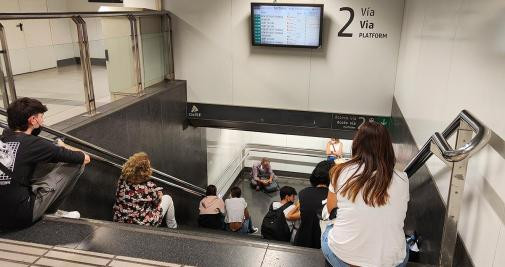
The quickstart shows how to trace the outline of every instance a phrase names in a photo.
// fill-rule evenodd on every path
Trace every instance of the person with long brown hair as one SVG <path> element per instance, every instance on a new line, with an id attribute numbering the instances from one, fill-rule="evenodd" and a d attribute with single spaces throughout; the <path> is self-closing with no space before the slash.
<path id="1" fill-rule="evenodd" d="M 391 140 L 386 128 L 381 124 L 373 122 L 365 122 L 359 129 L 354 138 L 352 146 L 352 158 L 347 162 L 334 166 L 330 173 L 331 182 L 329 188 L 327 199 L 327 208 L 329 212 L 338 207 L 336 218 L 327 227 L 321 238 L 321 245 L 323 253 L 330 264 L 335 267 L 352 266 L 405 266 L 408 259 L 407 249 L 403 227 L 409 199 L 409 183 L 406 174 L 395 170 L 395 157 Z"/>
<path id="2" fill-rule="evenodd" d="M 155 226 L 159 226 L 162 222 L 164 217 L 168 228 L 177 228 L 177 224 L 175 218 L 174 206 L 172 198 L 162 192 L 163 188 L 156 185 L 151 179 L 152 171 L 148 154 L 141 152 L 131 156 L 123 166 L 116 194 L 116 201 L 113 207 L 114 214 L 113 221 L 134 224 Z"/>

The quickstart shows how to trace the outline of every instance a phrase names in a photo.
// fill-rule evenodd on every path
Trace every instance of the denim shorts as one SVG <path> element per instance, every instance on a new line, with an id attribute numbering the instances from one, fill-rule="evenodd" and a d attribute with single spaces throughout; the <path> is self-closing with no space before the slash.
<path id="1" fill-rule="evenodd" d="M 328 236 L 330 231 L 333 227 L 333 224 L 329 224 L 326 228 L 326 229 L 321 238 L 321 249 L 323 253 L 326 260 L 334 267 L 349 267 L 349 265 L 337 257 L 331 250 L 328 244 Z M 406 267 L 409 257 L 409 247 L 407 243 L 407 251 L 406 256 L 403 262 L 398 265 L 397 267 Z"/>

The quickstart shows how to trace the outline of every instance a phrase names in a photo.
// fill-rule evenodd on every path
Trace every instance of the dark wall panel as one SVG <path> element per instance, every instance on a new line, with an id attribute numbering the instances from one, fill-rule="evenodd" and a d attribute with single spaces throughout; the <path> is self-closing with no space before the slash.
<path id="1" fill-rule="evenodd" d="M 420 248 L 421 252 L 416 260 L 422 263 L 434 265 L 438 264 L 444 220 L 446 209 L 443 201 L 436 185 L 426 165 L 415 173 L 410 179 L 410 199 L 405 224 L 406 233 L 416 231 L 420 237 Z M 392 111 L 392 124 L 390 130 L 398 163 L 403 169 L 419 150 L 397 103 L 394 100 Z M 473 266 L 470 258 L 460 238 L 458 238 L 454 266 Z"/>
<path id="2" fill-rule="evenodd" d="M 84 140 L 112 151 L 126 158 L 136 152 L 143 151 L 149 154 L 152 162 L 152 166 L 161 171 L 201 187 L 206 187 L 207 174 L 205 130 L 201 128 L 185 127 L 186 91 L 186 83 L 182 81 L 169 83 L 163 83 L 149 89 L 144 97 L 127 97 L 111 104 L 100 110 L 100 115 L 89 119 L 76 118 L 73 123 L 67 121 L 60 124 L 58 128 L 63 128 L 71 134 Z M 73 194 L 67 202 L 68 206 L 81 206 L 80 210 L 86 210 L 82 217 L 90 217 L 102 219 L 110 219 L 112 215 L 111 210 L 117 179 L 119 171 L 111 173 L 107 170 L 103 173 L 102 167 L 93 164 L 82 178 Z M 176 214 L 178 221 L 187 224 L 193 224 L 198 213 L 198 199 L 194 196 L 181 190 L 165 187 L 172 196 L 176 205 Z M 94 195 L 101 200 L 101 205 L 91 201 L 96 206 L 89 209 L 82 206 L 89 203 L 78 203 L 85 196 Z"/>

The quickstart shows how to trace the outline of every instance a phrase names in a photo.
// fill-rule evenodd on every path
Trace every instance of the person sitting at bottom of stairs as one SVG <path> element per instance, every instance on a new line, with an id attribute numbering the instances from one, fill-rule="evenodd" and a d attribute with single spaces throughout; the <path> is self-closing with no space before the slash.
<path id="1" fill-rule="evenodd" d="M 9 129 L 5 129 L 0 139 L 0 213 L 0 228 L 21 228 L 29 226 L 38 220 L 46 213 L 54 213 L 71 191 L 84 170 L 84 165 L 90 163 L 90 157 L 82 151 L 71 147 L 58 140 L 56 144 L 39 137 L 47 107 L 37 100 L 25 97 L 18 99 L 9 105 L 7 112 L 7 117 Z M 49 173 L 39 177 L 34 177 L 34 173 L 38 165 L 48 167 L 47 163 L 58 163 Z M 78 219 L 80 215 L 78 211 L 70 212 L 58 211 L 56 215 Z"/>
<path id="2" fill-rule="evenodd" d="M 297 215 L 289 215 L 292 210 L 296 209 L 295 202 L 297 194 L 296 189 L 290 186 L 284 186 L 279 190 L 280 200 L 273 202 L 263 220 L 261 228 L 261 233 L 264 238 L 273 240 L 294 242 L 294 238 L 299 227 L 300 223 L 299 211 Z"/>
<path id="3" fill-rule="evenodd" d="M 241 197 L 241 189 L 235 186 L 231 188 L 231 198 L 225 200 L 226 218 L 225 217 L 226 226 L 227 230 L 234 232 L 238 232 L 244 234 L 252 234 L 257 232 L 259 228 L 253 227 L 251 218 L 247 209 L 247 204 L 244 198 Z"/>
<path id="4" fill-rule="evenodd" d="M 141 152 L 131 156 L 123 166 L 116 193 L 116 201 L 113 207 L 114 212 L 113 221 L 118 222 L 142 225 L 157 226 L 161 225 L 164 217 L 168 228 L 177 228 L 177 223 L 175 217 L 174 203 L 171 197 L 162 192 L 163 188 L 157 186 L 154 182 L 150 181 L 152 173 L 150 162 L 147 153 Z"/>
<path id="5" fill-rule="evenodd" d="M 279 185 L 275 179 L 275 175 L 271 167 L 270 162 L 267 158 L 262 158 L 261 162 L 254 164 L 252 168 L 251 177 L 251 186 L 255 188 L 257 192 L 261 189 L 268 193 L 274 192 L 279 190 Z"/>
<path id="6" fill-rule="evenodd" d="M 223 200 L 217 195 L 217 189 L 215 185 L 208 185 L 206 189 L 206 196 L 200 201 L 199 206 L 199 213 L 198 224 L 200 227 L 225 230 L 224 223 L 225 205 Z"/>

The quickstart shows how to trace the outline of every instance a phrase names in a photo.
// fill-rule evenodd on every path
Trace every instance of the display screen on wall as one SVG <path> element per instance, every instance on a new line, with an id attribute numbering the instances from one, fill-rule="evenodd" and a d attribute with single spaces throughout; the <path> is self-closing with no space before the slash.
<path id="1" fill-rule="evenodd" d="M 321 47 L 322 43 L 323 9 L 324 5 L 320 4 L 292 4 L 270 3 L 251 3 L 251 20 L 252 46 L 267 46 L 296 47 L 317 48 Z"/>

